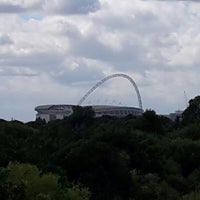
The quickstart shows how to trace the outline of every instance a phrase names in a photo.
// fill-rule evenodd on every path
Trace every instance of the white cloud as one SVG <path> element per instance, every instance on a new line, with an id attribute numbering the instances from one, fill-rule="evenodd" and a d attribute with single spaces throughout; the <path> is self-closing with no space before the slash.
<path id="1" fill-rule="evenodd" d="M 40 0 L 31 0 L 27 1 L 21 0 L 14 0 L 16 1 L 10 0 L 0 0 L 0 13 L 8 14 L 17 13 L 21 13 L 33 10 L 40 8 L 41 4 L 42 6 L 42 1 Z"/>
<path id="2" fill-rule="evenodd" d="M 34 118 L 33 107 L 38 104 L 53 103 L 77 103 L 81 96 L 100 79 L 107 75 L 118 72 L 126 73 L 133 77 L 139 87 L 144 104 L 144 108 L 152 108 L 161 113 L 171 112 L 176 109 L 184 108 L 183 91 L 187 92 L 188 98 L 192 98 L 199 93 L 199 86 L 200 82 L 198 77 L 200 61 L 199 57 L 200 49 L 200 24 L 199 3 L 190 1 L 153 1 L 127 0 L 123 1 L 117 0 L 89 0 L 85 1 L 59 0 L 48 1 L 34 0 L 27 1 L 21 0 L 12 1 L 8 0 L 4 1 L 0 0 L 0 69 L 1 113 L 0 117 L 10 118 L 15 117 L 22 120 L 30 120 Z M 116 79 L 107 83 L 94 93 L 88 100 L 98 103 L 111 103 L 137 106 L 137 100 L 132 88 L 126 82 Z"/>
<path id="3" fill-rule="evenodd" d="M 0 36 L 0 45 L 8 45 L 12 44 L 12 41 L 8 35 L 3 34 L 1 35 Z"/>
<path id="4" fill-rule="evenodd" d="M 47 0 L 44 8 L 47 12 L 48 12 L 56 14 L 66 15 L 73 14 L 89 14 L 87 13 L 98 11 L 96 10 L 100 9 L 100 4 L 98 0 L 83 0 L 85 1 L 79 0 L 75 0 L 77 1 L 71 0 L 52 0 L 50 4 Z"/>

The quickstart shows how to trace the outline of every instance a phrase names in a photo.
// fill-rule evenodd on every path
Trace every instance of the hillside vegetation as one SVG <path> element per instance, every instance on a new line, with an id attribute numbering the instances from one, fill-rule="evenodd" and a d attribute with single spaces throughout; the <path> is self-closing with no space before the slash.
<path id="1" fill-rule="evenodd" d="M 10 121 L 0 120 L 0 200 L 7 200 L 107 200 L 200 200 L 200 194 L 200 97 L 197 97 L 190 101 L 189 107 L 184 111 L 182 120 L 178 119 L 174 122 L 164 117 L 156 115 L 155 111 L 149 110 L 145 111 L 143 116 L 136 118 L 131 116 L 121 119 L 105 116 L 98 118 L 94 118 L 94 113 L 91 108 L 74 107 L 74 112 L 71 116 L 63 120 L 54 121 L 46 124 L 43 120 L 38 120 L 34 122 L 24 123 L 17 121 Z"/>

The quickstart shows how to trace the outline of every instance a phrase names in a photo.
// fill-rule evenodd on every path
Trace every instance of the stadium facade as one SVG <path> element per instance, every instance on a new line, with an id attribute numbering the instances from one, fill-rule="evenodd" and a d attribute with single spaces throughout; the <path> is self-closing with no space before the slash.
<path id="1" fill-rule="evenodd" d="M 70 116 L 73 112 L 73 105 L 68 105 L 62 104 L 64 105 L 45 105 L 37 106 L 35 109 L 36 112 L 37 110 L 36 118 L 39 119 L 39 118 L 44 120 L 47 122 L 59 119 L 63 119 L 66 117 Z M 138 116 L 142 115 L 143 111 L 141 108 L 129 107 L 122 106 L 102 105 L 93 105 L 90 107 L 92 107 L 95 113 L 95 117 L 100 117 L 104 115 L 112 116 L 121 118 L 126 116 L 129 115 Z"/>
<path id="2" fill-rule="evenodd" d="M 139 107 L 140 108 L 132 107 L 119 106 L 107 105 L 93 105 L 91 106 L 93 109 L 95 113 L 95 117 L 100 117 L 104 115 L 112 116 L 122 118 L 120 117 L 124 117 L 128 115 L 139 116 L 143 114 L 142 101 L 139 91 L 139 90 L 134 80 L 129 76 L 125 74 L 119 73 L 118 74 L 114 74 L 106 77 L 101 80 L 94 85 L 80 100 L 78 103 L 79 107 L 86 100 L 88 96 L 94 92 L 97 88 L 105 82 L 111 79 L 116 78 L 124 78 L 128 80 L 132 85 L 135 90 L 138 99 Z M 64 105 L 44 105 L 38 106 L 34 109 L 37 111 L 36 118 L 40 118 L 45 120 L 47 122 L 58 119 L 63 119 L 66 117 L 70 116 L 73 112 L 73 105 L 68 105 L 62 104 Z"/>

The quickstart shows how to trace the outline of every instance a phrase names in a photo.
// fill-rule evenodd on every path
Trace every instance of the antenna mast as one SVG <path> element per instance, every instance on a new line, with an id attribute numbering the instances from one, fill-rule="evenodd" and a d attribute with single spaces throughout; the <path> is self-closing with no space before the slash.
<path id="1" fill-rule="evenodd" d="M 187 98 L 186 91 L 184 91 L 184 96 L 186 108 L 188 107 L 188 102 Z"/>

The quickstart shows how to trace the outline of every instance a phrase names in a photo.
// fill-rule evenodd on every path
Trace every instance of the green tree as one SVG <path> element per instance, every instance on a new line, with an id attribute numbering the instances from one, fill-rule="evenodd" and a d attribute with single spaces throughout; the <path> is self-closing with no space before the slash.
<path id="1" fill-rule="evenodd" d="M 183 115 L 183 121 L 181 122 L 185 125 L 196 122 L 199 122 L 200 120 L 200 96 L 196 96 L 195 98 L 190 100 L 189 103 L 189 105 L 187 109 L 183 112 L 182 117 Z"/>
<path id="2" fill-rule="evenodd" d="M 86 106 L 88 107 L 74 106 L 73 107 L 73 112 L 71 116 L 70 115 L 69 120 L 72 125 L 75 129 L 77 129 L 83 126 L 83 127 L 87 127 L 92 124 L 94 117 L 95 114 L 92 108 L 93 107 Z"/>
<path id="3" fill-rule="evenodd" d="M 89 190 L 82 186 L 76 185 L 70 188 L 63 188 L 59 182 L 59 176 L 51 173 L 43 174 L 36 166 L 28 164 L 10 163 L 6 168 L 1 170 L 0 176 L 4 178 L 4 181 L 1 180 L 0 197 L 4 197 L 5 200 L 63 200 L 89 200 L 91 195 Z"/>
<path id="4" fill-rule="evenodd" d="M 88 188 L 85 188 L 80 185 L 74 185 L 73 187 L 68 189 L 67 196 L 67 200 L 87 200 L 91 198 L 91 194 Z"/>
<path id="5" fill-rule="evenodd" d="M 196 192 L 192 192 L 191 194 L 186 195 L 181 199 L 186 200 L 199 200 L 200 198 L 200 193 Z"/>
<path id="6" fill-rule="evenodd" d="M 136 170 L 132 170 L 131 172 L 132 182 L 132 188 L 133 198 L 136 200 L 142 200 L 146 199 L 151 200 L 179 200 L 179 195 L 177 191 L 175 190 L 164 181 L 163 181 L 159 178 L 157 174 L 150 174 L 152 173 L 145 174 L 141 174 L 137 171 Z"/>
<path id="7" fill-rule="evenodd" d="M 148 110 L 144 112 L 142 116 L 142 130 L 146 130 L 145 131 L 159 134 L 163 133 L 163 128 L 162 126 L 160 117 L 157 114 L 156 116 L 156 112 L 152 110 Z"/>
<path id="8" fill-rule="evenodd" d="M 58 181 L 59 177 L 50 173 L 48 174 L 41 174 L 41 173 L 37 167 L 29 164 L 9 163 L 8 168 L 7 166 L 8 174 L 7 181 L 18 188 L 21 185 L 23 185 L 25 190 L 25 198 L 28 200 L 33 200 L 39 198 L 40 195 L 45 196 L 49 198 L 52 198 L 60 188 Z"/>

